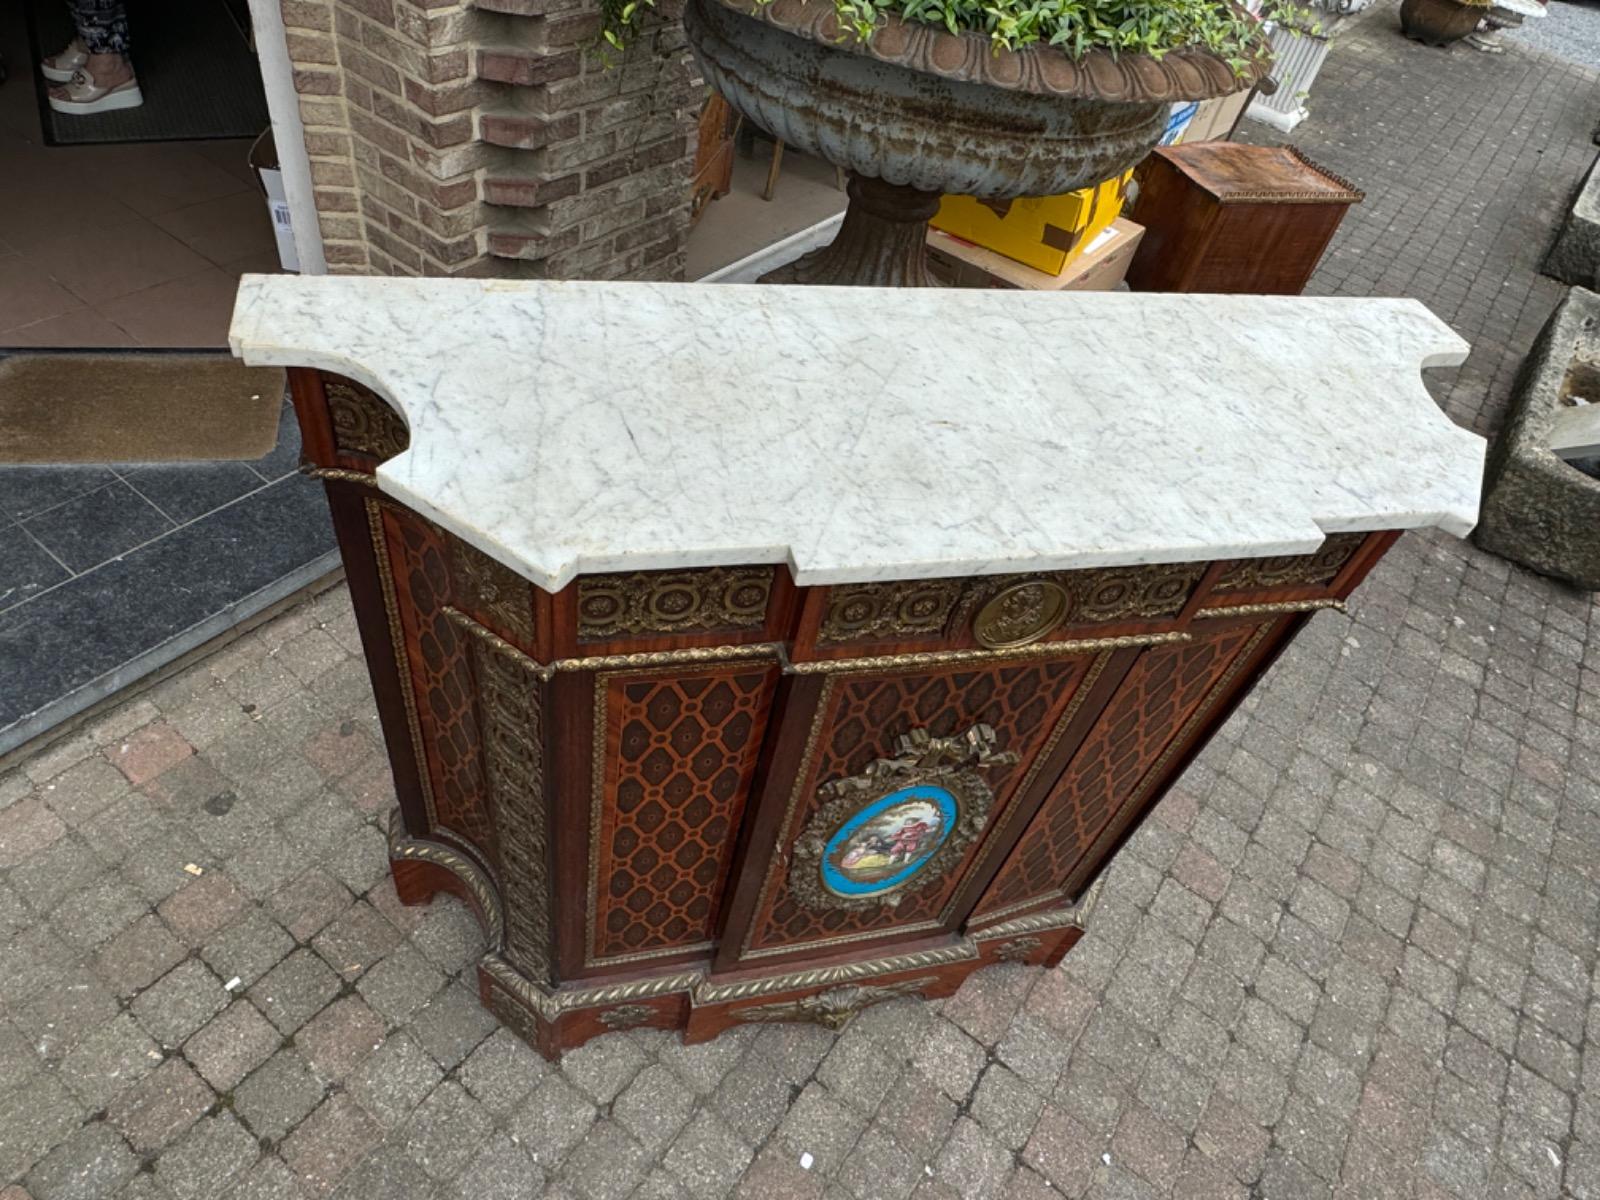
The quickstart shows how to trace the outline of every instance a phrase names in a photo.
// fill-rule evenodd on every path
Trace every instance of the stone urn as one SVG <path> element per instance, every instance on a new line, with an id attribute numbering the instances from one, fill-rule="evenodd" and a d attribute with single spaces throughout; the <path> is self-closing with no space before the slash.
<path id="1" fill-rule="evenodd" d="M 1403 0 L 1400 10 L 1400 22 L 1403 33 L 1409 38 L 1434 46 L 1446 46 L 1471 34 L 1491 11 L 1488 4 L 1464 3 L 1459 0 Z"/>
<path id="2" fill-rule="evenodd" d="M 706 79 L 745 118 L 784 142 L 847 170 L 849 206 L 835 241 L 766 278 L 799 283 L 889 286 L 933 286 L 925 255 L 926 224 L 947 192 L 997 201 L 1062 193 L 1100 182 L 1138 163 L 1160 139 L 1170 105 L 1250 88 L 1271 66 L 1264 40 L 1241 74 L 1212 52 L 1193 47 L 1170 52 L 1160 58 L 1095 50 L 1077 62 L 1047 44 L 999 50 L 987 34 L 949 32 L 888 16 L 865 43 L 840 26 L 831 0 L 688 0 L 684 13 L 686 32 Z"/>

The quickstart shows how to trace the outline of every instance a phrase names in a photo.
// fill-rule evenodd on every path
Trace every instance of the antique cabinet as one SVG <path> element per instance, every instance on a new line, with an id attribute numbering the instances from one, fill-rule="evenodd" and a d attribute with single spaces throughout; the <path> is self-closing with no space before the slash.
<path id="1" fill-rule="evenodd" d="M 1129 217 L 1147 230 L 1126 275 L 1130 290 L 1148 292 L 1231 293 L 1299 295 L 1306 285 L 1349 207 L 1363 199 L 1363 194 L 1346 181 L 1311 162 L 1293 147 L 1262 147 L 1222 140 L 1156 148 L 1138 171 L 1138 196 Z"/>
<path id="2" fill-rule="evenodd" d="M 289 363 L 309 472 L 326 484 L 401 800 L 390 840 L 395 884 L 408 904 L 451 890 L 473 906 L 489 937 L 479 976 L 484 1003 L 546 1055 L 630 1025 L 680 1029 L 693 1041 L 745 1023 L 804 1019 L 837 1026 L 862 1007 L 893 996 L 948 996 L 971 971 L 1000 961 L 1053 965 L 1079 936 L 1078 903 L 1119 845 L 1312 613 L 1341 605 L 1405 526 L 1470 527 L 1483 446 L 1445 421 L 1422 392 L 1415 364 L 1459 358 L 1462 344 L 1412 302 L 1377 302 L 1346 314 L 1329 366 L 1352 397 L 1342 417 L 1245 412 L 1248 446 L 1190 431 L 1166 445 L 1151 422 L 1183 417 L 1165 366 L 1114 415 L 1054 384 L 1042 358 L 1009 372 L 982 420 L 966 418 L 959 335 L 938 363 L 910 351 L 886 367 L 839 350 L 824 371 L 788 354 L 821 323 L 859 321 L 868 302 L 883 334 L 942 315 L 952 328 L 1044 317 L 1023 293 L 832 292 L 823 316 L 814 289 L 251 278 L 243 287 L 233 335 L 246 360 Z M 772 297 L 767 344 L 788 371 L 816 371 L 806 415 L 692 348 Z M 895 497 L 937 460 L 968 489 L 949 497 L 950 529 Z M 596 378 L 602 360 L 629 359 L 623 316 L 654 307 L 673 321 L 617 378 Z M 1058 539 L 1089 537 L 1064 525 L 1106 489 L 1126 488 L 1086 556 Z M 1322 302 L 1250 300 L 1241 315 L 1268 328 Z M 1240 362 L 1234 396 L 1277 387 L 1273 364 Z M 1015 455 L 1000 475 L 936 457 L 962 450 L 991 465 L 997 443 Z M 858 508 L 849 489 L 873 474 L 895 483 Z M 1308 510 L 1357 528 L 1301 537 Z M 1232 487 L 1239 514 L 1206 509 Z M 1283 443 L 1296 428 L 1335 447 Z M 592 338 L 610 320 L 613 340 L 597 358 Z M 1054 504 L 1040 482 L 1059 481 L 1071 503 Z M 986 522 L 997 512 L 1018 526 L 1005 536 Z M 1092 422 L 1140 431 L 1101 439 Z M 856 418 L 869 396 L 893 411 Z M 1035 503 L 1025 520 L 1002 488 Z M 1169 318 L 1194 302 L 1161 297 Z M 1052 404 L 1022 404 L 1031 387 Z"/>

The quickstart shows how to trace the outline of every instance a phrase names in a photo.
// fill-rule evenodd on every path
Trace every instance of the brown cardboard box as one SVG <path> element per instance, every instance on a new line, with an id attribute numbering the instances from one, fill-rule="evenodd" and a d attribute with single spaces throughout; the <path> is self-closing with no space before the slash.
<path id="1" fill-rule="evenodd" d="M 1068 290 L 1113 291 L 1124 277 L 1144 231 L 1142 226 L 1119 217 L 1084 249 L 1059 275 L 1046 274 L 931 227 L 927 243 L 933 273 L 959 287 L 1015 288 L 1052 291 Z"/>
<path id="2" fill-rule="evenodd" d="M 1197 111 L 1184 133 L 1183 140 L 1184 144 L 1227 138 L 1230 134 L 1253 94 L 1249 88 L 1229 95 L 1214 97 L 1199 102 Z"/>

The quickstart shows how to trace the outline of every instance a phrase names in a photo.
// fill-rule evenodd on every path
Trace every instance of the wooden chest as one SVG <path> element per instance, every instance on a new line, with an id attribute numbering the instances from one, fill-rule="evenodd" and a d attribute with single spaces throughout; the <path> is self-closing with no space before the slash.
<path id="1" fill-rule="evenodd" d="M 1364 197 L 1354 186 L 1310 162 L 1293 147 L 1263 147 L 1217 141 L 1157 148 L 1139 170 L 1139 194 L 1130 218 L 1147 229 L 1126 278 L 1131 291 L 1297 295 L 1302 292 L 1349 207 Z"/>

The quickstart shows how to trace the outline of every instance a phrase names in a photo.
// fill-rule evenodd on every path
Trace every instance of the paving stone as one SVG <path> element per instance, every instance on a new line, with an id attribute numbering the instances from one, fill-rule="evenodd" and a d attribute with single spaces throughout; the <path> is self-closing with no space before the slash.
<path id="1" fill-rule="evenodd" d="M 1071 1045 L 1050 1026 L 1025 1011 L 1013 1020 L 1005 1036 L 995 1050 L 996 1056 L 1020 1077 L 1045 1094 L 1052 1090 L 1070 1058 Z"/>
<path id="2" fill-rule="evenodd" d="M 202 958 L 225 981 L 238 978 L 244 988 L 248 988 L 294 948 L 294 943 L 287 933 L 260 909 L 252 908 L 240 919 L 212 936 L 201 951 Z"/>
<path id="3" fill-rule="evenodd" d="M 889 1134 L 876 1126 L 865 1132 L 839 1172 L 838 1180 L 850 1194 L 863 1200 L 896 1199 L 907 1196 L 922 1177 L 921 1163 L 897 1144 Z M 802 1166 L 802 1181 L 806 1173 Z"/>
<path id="4" fill-rule="evenodd" d="M 646 1057 L 634 1042 L 626 1036 L 610 1035 L 595 1038 L 563 1056 L 560 1069 L 564 1076 L 597 1104 L 603 1105 L 611 1102 L 645 1065 Z"/>
<path id="5" fill-rule="evenodd" d="M 431 901 L 410 940 L 436 967 L 447 973 L 455 973 L 476 962 L 485 952 L 485 940 L 481 927 L 469 908 L 455 897 L 442 894 Z M 387 871 L 387 850 L 384 862 Z"/>
<path id="6" fill-rule="evenodd" d="M 710 1095 L 730 1069 L 740 1060 L 758 1032 L 749 1025 L 728 1031 L 709 1041 L 690 1045 L 670 1037 L 659 1045 L 656 1054 L 659 1060 L 675 1072 L 700 1096 Z M 645 1031 L 636 1030 L 632 1033 L 636 1037 Z"/>
<path id="7" fill-rule="evenodd" d="M 621 1200 L 632 1193 L 649 1172 L 651 1155 L 620 1124 L 612 1120 L 602 1120 L 593 1125 L 567 1159 L 562 1172 L 563 1182 L 585 1200 Z"/>
<path id="8" fill-rule="evenodd" d="M 824 1195 L 825 1181 L 814 1172 L 801 1165 L 800 1161 L 784 1147 L 774 1144 L 767 1147 L 757 1156 L 743 1176 L 733 1194 L 736 1200 L 820 1200 Z M 685 1195 L 675 1180 L 668 1185 L 657 1184 L 658 1174 L 651 1176 L 635 1195 L 643 1200 L 659 1196 L 677 1198 Z M 857 1196 L 872 1195 L 871 1191 L 850 1193 Z M 840 1194 L 840 1188 L 829 1189 L 831 1195 Z M 668 1189 L 658 1191 L 657 1186 Z"/>
<path id="9" fill-rule="evenodd" d="M 967 1098 L 983 1067 L 985 1059 L 983 1048 L 957 1026 L 942 1020 L 937 1022 L 913 1059 L 913 1066 L 923 1075 L 934 1082 L 950 1097 L 959 1103 Z"/>
<path id="10" fill-rule="evenodd" d="M 386 1040 L 347 1080 L 346 1086 L 350 1095 L 386 1129 L 398 1127 L 436 1086 L 443 1077 L 443 1072 L 410 1032 L 402 1030 Z"/>
<path id="11" fill-rule="evenodd" d="M 86 889 L 63 900 L 51 915 L 52 923 L 67 942 L 80 952 L 92 951 L 126 928 L 147 911 L 143 898 L 118 877 L 113 875 L 102 879 Z"/>
<path id="12" fill-rule="evenodd" d="M 500 1117 L 511 1111 L 528 1093 L 549 1069 L 543 1058 L 508 1030 L 501 1028 L 479 1045 L 457 1069 L 457 1078 L 491 1112 Z"/>
<path id="13" fill-rule="evenodd" d="M 344 885 L 320 868 L 311 868 L 276 889 L 266 901 L 266 908 L 297 942 L 306 943 L 350 906 L 354 898 Z"/>
<path id="14" fill-rule="evenodd" d="M 81 827 L 129 791 L 129 781 L 111 763 L 99 758 L 90 758 L 77 763 L 43 786 L 39 792 L 55 813 L 70 826 Z"/>
<path id="15" fill-rule="evenodd" d="M 243 910 L 246 900 L 229 878 L 220 872 L 211 871 L 192 880 L 160 904 L 157 911 L 173 931 L 186 945 L 197 948 L 205 944 L 211 935 L 228 923 Z"/>
<path id="16" fill-rule="evenodd" d="M 27 861 L 63 836 L 67 829 L 66 825 L 48 806 L 42 796 L 34 796 L 15 803 L 0 812 L 0 868 L 11 868 Z"/>
<path id="17" fill-rule="evenodd" d="M 1086 1054 L 1076 1051 L 1052 1098 L 1092 1130 L 1109 1136 L 1119 1120 L 1123 1107 L 1131 1101 L 1132 1087 L 1123 1072 Z"/>
<path id="18" fill-rule="evenodd" d="M 1012 1162 L 1011 1157 L 1000 1144 L 991 1139 L 976 1122 L 967 1117 L 960 1117 L 937 1159 L 935 1171 L 938 1178 L 953 1185 L 963 1197 L 972 1197 L 982 1200 L 998 1196 Z"/>
<path id="19" fill-rule="evenodd" d="M 50 1073 L 40 1074 L 26 1089 L 0 1096 L 0 1178 L 13 1179 L 20 1178 L 53 1147 L 65 1141 L 86 1114 L 83 1108 Z"/>
<path id="20" fill-rule="evenodd" d="M 926 1160 L 932 1158 L 952 1127 L 958 1111 L 956 1104 L 945 1096 L 934 1083 L 913 1068 L 904 1072 L 878 1111 L 877 1123 L 917 1160 Z"/>
<path id="21" fill-rule="evenodd" d="M 330 1097 L 284 1139 L 280 1152 L 285 1162 L 296 1175 L 303 1190 L 314 1196 L 328 1195 L 352 1168 L 382 1139 L 382 1129 L 349 1096 L 337 1094 Z"/>
<path id="22" fill-rule="evenodd" d="M 1214 1080 L 1200 1070 L 1168 1054 L 1158 1053 L 1150 1059 L 1136 1089 L 1136 1098 L 1158 1116 L 1186 1133 L 1192 1132 L 1214 1090 Z"/>
<path id="23" fill-rule="evenodd" d="M 1098 1167 L 1108 1139 L 1105 1135 L 1091 1131 L 1069 1113 L 1053 1105 L 1046 1104 L 1022 1153 L 1021 1159 L 1066 1196 L 1082 1195 L 1087 1189 L 1091 1176 Z"/>
<path id="24" fill-rule="evenodd" d="M 278 1143 L 321 1102 L 324 1096 L 324 1087 L 311 1071 L 303 1057 L 294 1049 L 284 1048 L 274 1054 L 232 1091 L 233 1110 L 257 1136 Z"/>
<path id="25" fill-rule="evenodd" d="M 336 1194 L 339 1200 L 432 1200 L 437 1193 L 434 1183 L 418 1164 L 400 1152 L 390 1153 L 381 1148 L 366 1157 L 346 1174 L 341 1181 Z"/>
<path id="26" fill-rule="evenodd" d="M 161 1044 L 175 1049 L 228 1004 L 230 996 L 219 979 L 199 959 L 187 958 L 135 998 L 131 1007 L 140 1024 Z"/>
<path id="27" fill-rule="evenodd" d="M 544 1171 L 523 1146 L 504 1133 L 497 1133 L 481 1148 L 453 1182 L 455 1194 L 463 1200 L 486 1200 L 491 1197 L 513 1197 L 521 1194 L 536 1195 L 542 1190 L 545 1179 Z"/>
<path id="28" fill-rule="evenodd" d="M 187 1130 L 210 1108 L 217 1098 L 212 1090 L 183 1058 L 173 1057 L 167 1059 L 135 1086 L 121 1093 L 107 1111 L 107 1120 L 118 1129 L 136 1151 L 147 1154 L 160 1149 Z"/>
<path id="29" fill-rule="evenodd" d="M 536 1161 L 547 1170 L 553 1169 L 582 1137 L 596 1117 L 595 1107 L 559 1074 L 550 1073 L 539 1082 L 525 1101 L 506 1122 L 514 1138 L 536 1155 Z"/>
<path id="30" fill-rule="evenodd" d="M 384 1038 L 384 1023 L 358 996 L 348 996 L 335 1001 L 296 1034 L 295 1043 L 319 1077 L 331 1082 L 342 1080 L 381 1045 Z"/>
<path id="31" fill-rule="evenodd" d="M 354 980 L 401 942 L 401 933 L 368 903 L 358 901 L 313 938 L 313 947 L 343 979 Z"/>
<path id="32" fill-rule="evenodd" d="M 304 947 L 291 953 L 254 984 L 246 994 L 282 1035 L 291 1035 L 339 994 L 341 981 L 319 956 Z"/>
<path id="33" fill-rule="evenodd" d="M 117 1095 L 143 1078 L 162 1061 L 161 1051 L 129 1014 L 120 1013 L 109 1022 L 92 1030 L 68 1052 L 59 1065 L 58 1076 L 81 1102 L 90 1109 L 102 1109 Z"/>
<path id="34" fill-rule="evenodd" d="M 103 1122 L 95 1121 L 85 1126 L 69 1139 L 58 1146 L 29 1173 L 26 1182 L 28 1190 L 36 1200 L 97 1200 L 114 1192 L 137 1171 L 138 1161 L 115 1131 Z"/>
<path id="35" fill-rule="evenodd" d="M 695 1116 L 674 1141 L 662 1160 L 665 1168 L 680 1181 L 691 1196 L 720 1196 L 730 1189 L 753 1157 L 751 1149 L 720 1120 L 708 1112 L 702 1111 Z"/>
<path id="36" fill-rule="evenodd" d="M 82 837 L 69 835 L 59 839 L 9 872 L 8 879 L 29 909 L 38 914 L 48 914 L 72 894 L 84 891 L 106 880 L 105 863 Z"/>
<path id="37" fill-rule="evenodd" d="M 1164 1194 L 1172 1188 L 1181 1169 L 1187 1142 L 1183 1133 L 1140 1105 L 1132 1105 L 1124 1112 L 1120 1123 L 1111 1140 L 1110 1152 L 1114 1161 L 1143 1178 Z"/>
<path id="38" fill-rule="evenodd" d="M 969 1110 L 970 1114 L 1001 1144 L 1011 1150 L 1019 1150 L 1027 1140 L 1043 1106 L 1044 1098 L 1042 1093 L 1002 1065 L 994 1064 L 986 1069 L 973 1095 Z"/>
<path id="39" fill-rule="evenodd" d="M 804 1088 L 778 1126 L 776 1135 L 797 1154 L 811 1153 L 815 1161 L 815 1169 L 825 1175 L 831 1175 L 840 1167 L 866 1125 L 866 1118 L 852 1109 L 821 1083 L 814 1082 Z"/>
<path id="40" fill-rule="evenodd" d="M 281 1041 L 278 1031 L 246 1000 L 238 999 L 184 1044 L 184 1054 L 211 1086 L 220 1092 L 228 1091 L 271 1055 Z"/>
<path id="41" fill-rule="evenodd" d="M 612 1114 L 645 1149 L 654 1155 L 666 1147 L 686 1124 L 695 1107 L 693 1098 L 673 1073 L 659 1063 L 652 1063 L 638 1073 L 612 1103 Z M 752 1142 L 763 1140 L 787 1106 L 789 1087 L 768 1071 L 743 1071 L 736 1069 L 723 1079 L 712 1105 L 736 1129 Z M 746 1081 L 769 1080 L 778 1092 L 779 1100 L 776 1105 L 761 1107 L 756 1099 L 746 1098 Z M 769 1107 L 774 1110 L 770 1123 L 762 1119 Z"/>
<path id="42" fill-rule="evenodd" d="M 203 1118 L 163 1153 L 156 1163 L 155 1178 L 176 1200 L 204 1200 L 229 1195 L 235 1180 L 254 1163 L 260 1152 L 256 1141 L 230 1113 L 221 1113 Z"/>
<path id="43" fill-rule="evenodd" d="M 452 1177 L 465 1167 L 488 1137 L 493 1127 L 491 1116 L 455 1081 L 446 1081 L 438 1086 L 411 1115 L 400 1129 L 406 1151 L 432 1179 L 441 1181 Z"/>
<path id="44" fill-rule="evenodd" d="M 156 980 L 185 957 L 185 949 L 154 914 L 147 913 L 126 928 L 99 950 L 94 961 L 95 970 L 120 997 L 129 997 Z"/>

